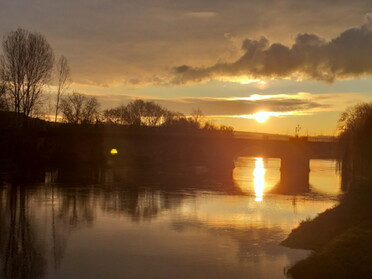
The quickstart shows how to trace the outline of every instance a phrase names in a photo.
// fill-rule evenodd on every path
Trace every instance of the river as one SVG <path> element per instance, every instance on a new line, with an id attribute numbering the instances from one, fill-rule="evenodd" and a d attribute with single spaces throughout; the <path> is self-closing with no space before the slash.
<path id="1" fill-rule="evenodd" d="M 312 160 L 310 164 L 310 191 L 294 195 L 274 194 L 280 178 L 280 159 L 270 159 L 241 157 L 235 163 L 233 174 L 233 185 L 226 186 L 223 182 L 191 186 L 176 176 L 164 186 L 156 180 L 151 183 L 116 182 L 110 169 L 100 174 L 100 182 L 88 183 L 79 181 L 55 182 L 56 173 L 46 173 L 44 183 L 13 184 L 5 183 L 0 187 L 0 252 L 1 278 L 111 278 L 153 279 L 158 278 L 251 278 L 264 279 L 286 278 L 284 271 L 286 267 L 309 255 L 309 251 L 289 249 L 278 245 L 302 220 L 314 217 L 319 213 L 337 204 L 341 193 L 339 178 L 335 171 L 336 162 L 327 160 Z"/>

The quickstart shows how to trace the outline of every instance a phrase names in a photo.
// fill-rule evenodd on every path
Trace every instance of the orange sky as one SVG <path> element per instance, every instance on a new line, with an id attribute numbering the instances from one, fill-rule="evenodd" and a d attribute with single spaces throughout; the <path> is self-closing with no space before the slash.
<path id="1" fill-rule="evenodd" d="M 347 107 L 356 103 L 371 100 L 372 46 L 372 2 L 367 0 L 304 1 L 288 0 L 248 0 L 200 0 L 196 1 L 152 0 L 121 1 L 117 0 L 68 0 L 62 1 L 31 0 L 27 1 L 7 1 L 1 4 L 0 15 L 0 36 L 19 27 L 44 34 L 55 51 L 56 57 L 63 54 L 68 58 L 74 82 L 70 89 L 98 97 L 103 109 L 125 103 L 137 98 L 143 98 L 156 101 L 169 109 L 179 111 L 187 115 L 195 108 L 200 108 L 208 119 L 220 124 L 231 125 L 237 130 L 293 134 L 296 126 L 300 124 L 302 133 L 313 135 L 322 134 L 336 134 L 338 116 Z M 254 117 L 258 112 L 267 121 L 257 122 Z"/>

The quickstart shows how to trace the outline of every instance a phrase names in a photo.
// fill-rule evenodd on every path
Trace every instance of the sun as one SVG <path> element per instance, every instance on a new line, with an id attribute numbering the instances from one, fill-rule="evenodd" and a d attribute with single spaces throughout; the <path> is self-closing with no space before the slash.
<path id="1" fill-rule="evenodd" d="M 253 115 L 253 117 L 257 122 L 262 123 L 266 122 L 269 118 L 269 113 L 264 111 L 260 111 Z"/>

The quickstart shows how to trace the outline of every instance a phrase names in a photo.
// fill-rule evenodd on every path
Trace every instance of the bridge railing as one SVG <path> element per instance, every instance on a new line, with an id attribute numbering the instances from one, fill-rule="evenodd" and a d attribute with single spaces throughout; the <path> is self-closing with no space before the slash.
<path id="1" fill-rule="evenodd" d="M 330 142 L 330 143 L 338 141 L 337 137 L 331 136 L 313 136 L 299 137 L 297 138 L 292 136 L 286 135 L 266 134 L 238 132 L 234 132 L 234 138 L 237 139 L 258 140 L 286 141 L 298 139 L 302 141 L 317 142 Z"/>

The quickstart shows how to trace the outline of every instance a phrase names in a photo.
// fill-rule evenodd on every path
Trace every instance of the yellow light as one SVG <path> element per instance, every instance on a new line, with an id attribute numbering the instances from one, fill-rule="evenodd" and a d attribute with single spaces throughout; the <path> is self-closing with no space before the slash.
<path id="1" fill-rule="evenodd" d="M 260 123 L 263 123 L 267 121 L 269 117 L 269 113 L 264 111 L 260 111 L 253 115 L 255 120 Z"/>
<path id="2" fill-rule="evenodd" d="M 246 85 L 248 84 L 260 82 L 260 80 L 256 79 L 243 79 L 239 81 L 241 83 L 239 84 Z"/>
<path id="3" fill-rule="evenodd" d="M 255 201 L 260 202 L 263 200 L 263 196 L 265 185 L 265 173 L 266 171 L 264 167 L 263 158 L 256 158 L 255 164 L 255 168 L 253 172 L 254 179 L 254 183 L 255 197 L 256 195 Z"/>
<path id="4" fill-rule="evenodd" d="M 303 112 L 292 111 L 288 112 L 273 112 L 261 111 L 254 114 L 244 115 L 239 115 L 233 116 L 231 117 L 236 117 L 248 119 L 254 119 L 259 122 L 264 122 L 270 118 L 271 117 L 280 117 L 294 115 L 308 115 L 307 113 Z M 253 100 L 253 98 L 257 98 L 258 101 L 259 99 L 258 95 L 253 95 L 246 100 Z M 230 117 L 228 116 L 223 116 L 226 117 Z"/>
<path id="5" fill-rule="evenodd" d="M 111 149 L 110 152 L 111 155 L 117 155 L 118 154 L 118 150 L 116 149 Z"/>

